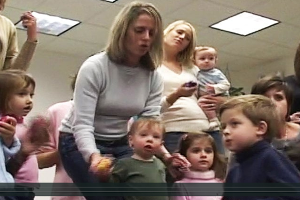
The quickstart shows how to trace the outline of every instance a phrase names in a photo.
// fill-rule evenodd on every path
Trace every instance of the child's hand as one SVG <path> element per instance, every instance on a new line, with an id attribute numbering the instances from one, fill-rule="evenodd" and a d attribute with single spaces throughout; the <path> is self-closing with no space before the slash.
<path id="1" fill-rule="evenodd" d="M 50 128 L 50 120 L 43 116 L 37 116 L 33 118 L 30 124 L 26 135 L 28 136 L 29 140 L 28 142 L 34 145 L 35 146 L 41 146 L 47 142 L 51 141 L 50 140 L 49 130 Z"/>
<path id="2" fill-rule="evenodd" d="M 208 94 L 215 94 L 215 90 L 213 86 L 214 85 L 208 84 L 204 86 L 206 87 L 205 88 Z"/>
<path id="3" fill-rule="evenodd" d="M 174 153 L 170 159 L 170 161 L 167 167 L 170 173 L 175 179 L 179 179 L 183 176 L 183 172 L 188 171 L 191 165 L 190 163 L 185 157 L 178 153 Z"/>
<path id="4" fill-rule="evenodd" d="M 27 27 L 27 40 L 31 42 L 36 42 L 37 40 L 37 30 L 36 19 L 32 14 L 31 12 L 26 12 L 21 16 L 22 24 L 26 29 Z"/>
<path id="5" fill-rule="evenodd" d="M 10 147 L 12 144 L 14 139 L 15 129 L 17 122 L 15 118 L 13 118 L 15 117 L 5 116 L 0 119 L 0 134 L 3 139 L 4 142 L 7 147 Z"/>

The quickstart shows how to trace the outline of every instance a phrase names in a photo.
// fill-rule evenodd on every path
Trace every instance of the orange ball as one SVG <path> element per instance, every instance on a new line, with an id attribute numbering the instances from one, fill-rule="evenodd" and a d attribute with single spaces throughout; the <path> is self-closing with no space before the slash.
<path id="1" fill-rule="evenodd" d="M 103 158 L 97 166 L 98 170 L 101 171 L 106 170 L 110 168 L 112 163 L 110 159 L 106 158 Z"/>

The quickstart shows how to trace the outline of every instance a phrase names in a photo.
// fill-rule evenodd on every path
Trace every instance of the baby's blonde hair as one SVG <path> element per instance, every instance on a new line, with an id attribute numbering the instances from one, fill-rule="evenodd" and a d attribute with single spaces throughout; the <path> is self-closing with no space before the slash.
<path id="1" fill-rule="evenodd" d="M 217 51 L 214 47 L 206 46 L 198 46 L 196 47 L 195 48 L 191 59 L 194 63 L 195 61 L 195 57 L 197 52 L 208 50 L 212 50 L 216 52 L 215 53 L 214 55 L 217 60 Z"/>

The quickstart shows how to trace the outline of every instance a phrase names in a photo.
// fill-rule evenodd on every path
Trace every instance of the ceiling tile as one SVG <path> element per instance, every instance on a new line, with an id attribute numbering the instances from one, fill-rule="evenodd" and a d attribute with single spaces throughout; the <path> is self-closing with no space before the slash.
<path id="1" fill-rule="evenodd" d="M 221 50 L 228 53 L 233 54 L 239 55 L 248 56 L 253 53 L 262 49 L 266 49 L 272 46 L 272 44 L 260 41 L 258 41 L 254 39 L 244 37 L 221 47 L 220 50 Z"/>
<path id="2" fill-rule="evenodd" d="M 98 27 L 93 25 L 85 24 L 80 24 L 80 25 L 75 27 L 69 31 L 60 36 L 60 37 L 85 42 L 97 44 L 103 44 L 103 41 L 106 41 L 108 36 L 108 30 L 102 27 Z"/>
<path id="3" fill-rule="evenodd" d="M 292 48 L 294 49 L 298 44 L 300 40 L 300 27 L 296 27 L 288 24 L 281 23 L 279 24 L 271 27 L 267 29 L 261 31 L 249 36 L 249 38 L 254 38 L 258 40 L 265 41 L 275 44 L 287 47 Z"/>
<path id="4" fill-rule="evenodd" d="M 241 11 L 236 9 L 235 9 L 224 6 L 218 5 L 214 3 L 207 1 L 201 1 L 197 0 L 187 4 L 176 11 L 173 12 L 167 15 L 169 18 L 186 20 L 194 24 L 194 25 L 207 26 L 211 25 L 221 20 L 237 13 Z"/>
<path id="5" fill-rule="evenodd" d="M 19 9 L 31 11 L 35 10 L 35 9 L 46 1 L 48 0 L 7 0 L 5 5 L 5 9 L 4 10 L 8 7 L 18 8 Z"/>
<path id="6" fill-rule="evenodd" d="M 294 18 L 295 17 L 295 13 L 298 14 L 299 12 L 300 5 L 300 1 L 290 0 L 272 0 L 265 3 L 252 9 L 252 11 L 258 14 L 275 19 L 281 21 L 283 21 Z"/>
<path id="7" fill-rule="evenodd" d="M 81 0 L 48 0 L 38 8 L 41 12 L 44 12 L 48 14 L 61 16 L 61 17 L 73 19 L 81 21 L 84 21 L 90 18 L 108 8 L 107 4 L 104 4 L 100 2 L 102 1 L 88 0 L 83 1 Z M 68 10 L 68 12 L 65 11 Z"/>
<path id="8" fill-rule="evenodd" d="M 97 14 L 90 19 L 85 22 L 91 24 L 98 26 L 109 27 L 110 27 L 115 17 L 121 9 L 122 7 L 119 5 L 111 4 L 107 9 L 101 12 L 98 13 L 100 14 Z"/>
<path id="9" fill-rule="evenodd" d="M 68 39 L 58 38 L 56 40 L 52 42 L 47 45 L 47 50 L 61 53 L 65 53 L 69 55 L 79 56 L 83 57 L 87 57 L 98 52 L 104 48 L 104 45 L 93 44 L 89 44 L 85 42 L 81 42 Z"/>
<path id="10" fill-rule="evenodd" d="M 217 48 L 219 48 L 223 46 L 241 38 L 243 37 L 233 34 L 222 31 L 217 30 L 210 28 L 208 28 L 196 27 L 197 35 L 198 39 L 198 44 L 200 45 L 213 46 Z"/>
<path id="11" fill-rule="evenodd" d="M 267 2 L 271 0 L 263 0 L 265 1 L 259 0 L 209 0 L 211 1 L 219 4 L 220 5 L 225 5 L 229 7 L 238 8 L 238 9 L 247 10 L 260 5 Z"/>

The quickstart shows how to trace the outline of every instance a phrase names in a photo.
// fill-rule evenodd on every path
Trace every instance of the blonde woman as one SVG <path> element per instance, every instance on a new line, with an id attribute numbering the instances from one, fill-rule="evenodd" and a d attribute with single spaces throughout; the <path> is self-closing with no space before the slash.
<path id="1" fill-rule="evenodd" d="M 196 76 L 198 72 L 198 68 L 193 65 L 191 58 L 196 45 L 196 33 L 194 27 L 189 23 L 182 20 L 171 23 L 164 31 L 164 53 L 163 64 L 158 69 L 158 71 L 162 76 L 164 80 L 164 86 L 163 97 L 161 102 L 162 110 L 162 118 L 164 122 L 166 130 L 165 139 L 165 147 L 171 152 L 175 152 L 178 147 L 178 142 L 182 135 L 188 132 L 200 133 L 203 131 L 207 131 L 213 136 L 216 141 L 219 151 L 222 151 L 221 137 L 216 126 L 210 131 L 210 122 L 203 111 L 198 105 L 197 98 L 195 93 L 197 89 L 197 81 Z M 212 120 L 217 120 L 216 117 Z"/>

